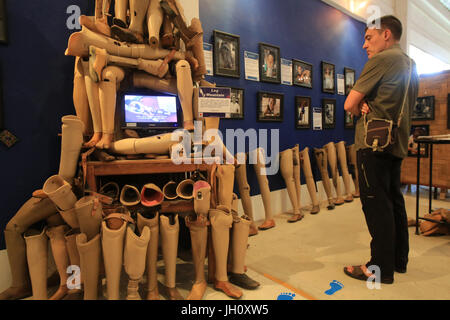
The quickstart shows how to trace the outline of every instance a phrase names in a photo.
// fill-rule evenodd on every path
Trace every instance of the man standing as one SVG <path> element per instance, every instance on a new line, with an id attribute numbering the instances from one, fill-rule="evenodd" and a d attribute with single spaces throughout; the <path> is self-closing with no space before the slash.
<path id="1" fill-rule="evenodd" d="M 399 43 L 402 33 L 402 24 L 395 16 L 385 16 L 380 19 L 378 28 L 372 27 L 366 29 L 364 48 L 367 52 L 369 60 L 366 64 L 360 77 L 347 98 L 344 108 L 356 116 L 367 114 L 367 120 L 374 118 L 380 118 L 390 120 L 397 124 L 403 104 L 404 104 L 403 116 L 392 146 L 389 151 L 375 152 L 364 144 L 364 117 L 360 118 L 357 123 L 355 135 L 355 143 L 357 151 L 357 163 L 360 179 L 359 183 L 360 187 L 362 207 L 365 215 L 367 225 L 372 238 L 371 245 L 371 259 L 366 265 L 345 267 L 344 272 L 351 277 L 361 280 L 366 280 L 373 274 L 367 268 L 371 266 L 378 267 L 382 275 L 376 281 L 389 284 L 394 282 L 394 271 L 405 274 L 407 268 L 409 247 L 409 239 L 406 213 L 404 199 L 400 189 L 400 176 L 402 159 L 407 156 L 408 139 L 410 131 L 412 110 L 416 101 L 418 92 L 418 77 L 415 64 L 401 49 Z"/>

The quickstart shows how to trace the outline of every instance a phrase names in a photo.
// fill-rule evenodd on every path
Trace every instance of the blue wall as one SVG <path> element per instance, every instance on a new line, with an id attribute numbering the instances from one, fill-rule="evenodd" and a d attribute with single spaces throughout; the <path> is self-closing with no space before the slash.
<path id="1" fill-rule="evenodd" d="M 355 20 L 319 0 L 229 0 L 225 1 L 209 0 L 200 0 L 200 19 L 203 25 L 205 42 L 213 43 L 212 34 L 215 29 L 240 36 L 241 56 L 241 78 L 237 79 L 217 76 L 207 77 L 208 81 L 222 85 L 245 88 L 245 120 L 221 120 L 221 129 L 232 128 L 280 129 L 280 151 L 299 144 L 301 149 L 320 147 L 331 141 L 338 142 L 343 140 L 350 144 L 354 142 L 354 130 L 344 129 L 344 108 L 345 96 L 322 93 L 321 84 L 321 61 L 332 62 L 336 67 L 336 73 L 344 74 L 344 67 L 354 68 L 358 77 L 368 57 L 362 48 L 365 24 Z M 245 74 L 243 50 L 258 53 L 258 42 L 267 43 L 281 47 L 281 58 L 302 60 L 313 64 L 313 89 L 291 86 L 264 83 L 245 80 Z M 295 108 L 295 99 L 296 95 L 312 97 L 312 106 L 320 106 L 323 98 L 337 99 L 337 117 L 336 128 L 319 131 L 307 130 L 296 130 L 294 126 Z M 256 122 L 257 91 L 279 92 L 284 94 L 284 123 L 266 123 Z M 260 193 L 253 168 L 248 166 L 247 172 L 252 195 Z M 277 190 L 286 187 L 280 174 L 269 177 L 270 190 Z M 310 154 L 315 180 L 320 180 L 320 175 L 312 153 Z"/>
<path id="2" fill-rule="evenodd" d="M 342 73 L 344 66 L 353 67 L 359 75 L 366 60 L 362 47 L 364 25 L 317 0 L 228 0 L 224 1 L 210 0 L 200 0 L 200 15 L 205 31 L 205 42 L 210 42 L 213 28 L 241 36 L 241 49 L 258 53 L 258 42 L 265 42 L 280 46 L 282 57 L 300 59 L 314 64 L 314 89 L 310 90 L 297 87 L 259 83 L 244 80 L 243 68 L 241 79 L 215 77 L 208 79 L 223 85 L 245 88 L 246 119 L 242 121 L 222 121 L 221 128 L 280 128 L 281 148 L 285 149 L 299 143 L 301 147 L 318 147 L 330 141 L 353 141 L 353 132 L 343 129 L 343 96 L 335 96 L 321 93 L 320 76 L 320 61 L 325 60 L 336 64 L 337 73 Z M 72 95 L 74 58 L 64 56 L 68 38 L 74 30 L 69 30 L 65 24 L 69 16 L 66 11 L 70 5 L 79 5 L 83 14 L 93 15 L 93 0 L 42 0 L 38 1 L 7 1 L 7 12 L 9 32 L 9 45 L 0 45 L 1 76 L 3 80 L 3 102 L 5 110 L 5 127 L 19 137 L 20 142 L 9 150 L 0 142 L 0 231 L 4 229 L 7 223 L 33 191 L 40 188 L 48 177 L 58 171 L 60 147 L 60 120 L 63 115 L 74 114 Z M 319 106 L 323 97 L 336 98 L 341 109 L 337 113 L 337 129 L 318 132 L 294 130 L 294 95 L 312 96 L 313 105 Z M 256 96 L 258 91 L 284 92 L 285 96 L 285 122 L 281 124 L 264 124 L 256 122 Z M 285 188 L 280 176 L 269 177 L 271 190 Z M 253 169 L 247 168 L 253 195 L 259 192 Z M 0 237 L 0 249 L 4 249 L 3 233 Z"/>

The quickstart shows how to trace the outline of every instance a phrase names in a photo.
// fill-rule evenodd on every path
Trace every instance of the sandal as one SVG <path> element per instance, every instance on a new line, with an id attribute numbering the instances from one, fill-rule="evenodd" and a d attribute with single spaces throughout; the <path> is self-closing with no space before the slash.
<path id="1" fill-rule="evenodd" d="M 266 220 L 262 225 L 258 226 L 258 229 L 261 230 L 267 230 L 272 228 L 275 227 L 275 221 L 272 219 L 268 220 Z"/>
<path id="2" fill-rule="evenodd" d="M 366 281 L 370 278 L 369 277 L 373 276 L 371 272 L 368 276 L 362 269 L 362 266 L 352 266 L 348 267 L 344 267 L 344 273 L 352 278 L 359 280 Z M 381 278 L 381 283 L 387 284 L 391 284 L 394 282 L 394 278 Z M 351 270 L 348 269 L 351 268 Z"/>
<path id="3" fill-rule="evenodd" d="M 300 214 L 294 214 L 294 215 L 286 221 L 289 223 L 294 223 L 300 221 L 304 218 L 304 216 Z"/>

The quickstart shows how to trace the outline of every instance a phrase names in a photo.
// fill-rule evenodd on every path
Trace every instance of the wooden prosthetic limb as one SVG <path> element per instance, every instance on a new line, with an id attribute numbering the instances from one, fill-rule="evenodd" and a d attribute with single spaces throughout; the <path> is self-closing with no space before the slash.
<path id="1" fill-rule="evenodd" d="M 330 210 L 331 210 L 335 208 L 331 186 L 331 184 L 328 172 L 328 158 L 326 149 L 322 148 L 315 148 L 314 151 L 317 163 L 321 173 L 322 181 L 327 197 L 328 201 L 328 206 L 326 207 Z"/>
<path id="2" fill-rule="evenodd" d="M 149 38 L 149 43 L 152 48 L 158 48 L 159 44 L 160 36 L 159 38 L 161 28 L 163 21 L 164 16 L 163 11 L 160 6 L 160 0 L 150 0 L 150 3 L 148 7 L 147 16 L 147 22 Z"/>
<path id="3" fill-rule="evenodd" d="M 162 49 L 157 48 L 157 49 L 152 48 L 148 45 L 136 44 L 130 44 L 125 42 L 121 42 L 94 32 L 83 26 L 82 31 L 73 33 L 71 35 L 68 42 L 68 47 L 65 54 L 74 56 L 87 57 L 89 56 L 89 46 L 92 45 L 96 47 L 105 49 L 110 54 L 117 56 L 133 58 L 141 58 L 151 60 L 163 59 L 172 53 L 170 50 Z M 178 60 L 184 60 L 186 55 L 182 52 L 176 51 L 173 56 L 173 59 Z"/>
<path id="4" fill-rule="evenodd" d="M 166 60 L 148 60 L 140 58 L 136 59 L 110 55 L 106 50 L 92 46 L 90 48 L 89 69 L 89 73 L 92 79 L 96 82 L 102 81 L 102 70 L 108 65 L 113 65 L 137 69 L 162 78 L 167 74 L 169 68 Z"/>
<path id="5" fill-rule="evenodd" d="M 93 134 L 92 138 L 88 142 L 84 144 L 85 147 L 90 148 L 94 147 L 101 139 L 102 135 L 102 125 L 100 105 L 99 92 L 99 87 L 89 75 L 89 62 L 84 60 L 80 58 L 83 67 L 84 75 L 84 79 L 91 117 L 92 117 L 93 130 Z"/>
<path id="6" fill-rule="evenodd" d="M 121 41 L 132 43 L 136 43 L 143 44 L 144 42 L 143 32 L 144 20 L 146 16 L 149 5 L 150 0 L 129 0 L 130 8 L 130 24 L 128 28 L 125 28 L 118 25 L 113 25 L 111 28 L 111 32 L 114 37 Z"/>
<path id="7" fill-rule="evenodd" d="M 114 20 L 117 24 L 117 20 L 121 22 L 120 23 L 122 27 L 126 27 L 127 23 L 127 13 L 129 2 L 129 0 L 115 0 L 115 6 L 114 11 L 115 9 L 115 15 Z"/>
<path id="8" fill-rule="evenodd" d="M 259 232 L 255 224 L 254 219 L 252 202 L 250 192 L 250 187 L 248 183 L 247 176 L 246 159 L 246 155 L 245 153 L 241 155 L 237 153 L 236 158 L 238 159 L 243 158 L 245 163 L 239 164 L 240 163 L 235 164 L 235 178 L 237 182 L 243 208 L 245 215 L 249 217 L 251 222 L 249 234 L 251 236 L 255 235 Z"/>
<path id="9" fill-rule="evenodd" d="M 270 192 L 269 183 L 266 174 L 264 150 L 259 148 L 251 152 L 253 153 L 253 157 L 256 161 L 256 164 L 253 164 L 254 168 L 257 178 L 260 189 L 261 195 L 263 202 L 265 213 L 265 220 L 263 224 L 258 227 L 261 230 L 266 230 L 275 227 L 275 222 L 273 216 L 271 205 L 271 196 Z"/>
<path id="10" fill-rule="evenodd" d="M 350 182 L 351 180 L 348 169 L 347 162 L 345 143 L 345 141 L 342 141 L 338 143 L 337 142 L 336 147 L 337 153 L 340 166 L 344 183 L 346 196 L 344 199 L 345 202 L 352 202 L 353 198 L 350 186 Z"/>
<path id="11" fill-rule="evenodd" d="M 304 218 L 304 215 L 301 210 L 301 181 L 300 177 L 301 163 L 299 147 L 298 143 L 297 145 L 294 146 L 293 151 L 293 163 L 294 177 L 296 190 L 297 200 L 297 205 L 300 210 L 300 217 Z"/>
<path id="12" fill-rule="evenodd" d="M 356 198 L 360 197 L 359 183 L 359 179 L 357 167 L 356 148 L 354 144 L 347 146 L 347 158 L 349 161 L 349 171 L 351 171 L 351 175 L 352 175 L 355 187 L 355 192 L 352 196 Z"/>
<path id="13" fill-rule="evenodd" d="M 191 48 L 194 57 L 198 62 L 198 68 L 193 70 L 193 75 L 194 81 L 198 81 L 204 77 L 207 73 L 205 59 L 204 60 L 203 37 L 203 30 L 201 22 L 198 18 L 193 18 L 190 25 L 189 29 L 198 34 L 202 35 L 193 40 L 193 44 Z"/>
<path id="14" fill-rule="evenodd" d="M 83 138 L 84 124 L 77 116 L 62 116 L 62 124 L 61 131 L 62 129 L 61 149 L 60 162 L 58 174 L 68 183 L 72 183 L 74 176 L 75 176 L 78 164 L 78 160 L 83 142 Z"/>
<path id="15" fill-rule="evenodd" d="M 345 202 L 342 196 L 341 190 L 341 186 L 339 182 L 339 173 L 337 165 L 337 155 L 336 148 L 334 142 L 330 142 L 324 146 L 324 150 L 325 148 L 327 150 L 328 162 L 331 172 L 333 181 L 333 183 L 336 193 L 336 197 L 337 197 L 334 201 L 335 205 L 341 205 Z"/>
<path id="16" fill-rule="evenodd" d="M 48 259 L 48 238 L 46 234 L 46 226 L 41 230 L 28 229 L 24 236 L 26 244 L 26 249 L 28 266 L 32 289 L 33 296 L 33 300 L 48 300 L 47 285 Z"/>
<path id="17" fill-rule="evenodd" d="M 68 276 L 66 272 L 69 265 L 69 257 L 68 252 L 66 247 L 66 243 L 64 235 L 70 229 L 65 225 L 53 227 L 48 229 L 46 233 L 50 241 L 52 251 L 54 260 L 60 277 L 60 284 L 58 289 L 48 300 L 59 300 L 63 299 L 68 292 L 67 282 Z"/>
<path id="18" fill-rule="evenodd" d="M 294 172 L 294 158 L 292 149 L 288 149 L 279 153 L 280 161 L 280 167 L 283 178 L 285 182 L 288 193 L 291 203 L 293 207 L 293 212 L 294 218 L 287 221 L 291 222 L 295 222 L 301 219 L 300 208 L 298 207 L 297 192 L 295 183 Z"/>
<path id="19" fill-rule="evenodd" d="M 83 122 L 85 130 L 82 134 L 86 136 L 92 134 L 92 121 L 90 111 L 89 102 L 86 89 L 85 78 L 84 70 L 82 62 L 80 57 L 76 57 L 75 60 L 74 76 L 73 95 L 73 101 L 77 117 Z"/>
<path id="20" fill-rule="evenodd" d="M 116 66 L 109 66 L 103 70 L 103 81 L 100 82 L 99 87 L 100 106 L 102 119 L 102 138 L 96 145 L 97 148 L 102 149 L 110 149 L 114 136 L 114 124 L 117 93 L 117 89 L 124 78 L 125 75 L 124 70 Z"/>
<path id="21" fill-rule="evenodd" d="M 191 69 L 189 63 L 185 60 L 181 60 L 176 63 L 177 85 L 178 95 L 182 108 L 183 112 L 184 130 L 194 130 L 192 100 L 193 102 L 193 86 L 191 73 Z"/>
<path id="22" fill-rule="evenodd" d="M 310 159 L 309 154 L 309 148 L 305 148 L 304 150 L 300 152 L 303 171 L 307 185 L 308 191 L 310 195 L 312 202 L 312 206 L 311 214 L 315 214 L 319 213 L 320 209 L 320 205 L 318 199 L 316 191 L 316 186 L 312 172 Z"/>

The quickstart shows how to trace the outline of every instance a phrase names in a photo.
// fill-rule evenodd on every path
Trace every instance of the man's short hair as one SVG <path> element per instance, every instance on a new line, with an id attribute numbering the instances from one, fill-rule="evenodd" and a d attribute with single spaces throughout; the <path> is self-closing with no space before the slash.
<path id="1" fill-rule="evenodd" d="M 380 18 L 380 23 L 382 30 L 389 29 L 393 35 L 394 39 L 396 40 L 400 40 L 403 32 L 403 29 L 401 21 L 399 19 L 392 15 L 387 15 Z M 376 20 L 371 21 L 371 25 L 376 25 Z M 366 27 L 366 32 L 367 30 L 370 27 Z"/>

